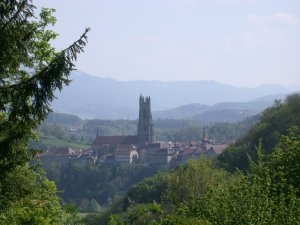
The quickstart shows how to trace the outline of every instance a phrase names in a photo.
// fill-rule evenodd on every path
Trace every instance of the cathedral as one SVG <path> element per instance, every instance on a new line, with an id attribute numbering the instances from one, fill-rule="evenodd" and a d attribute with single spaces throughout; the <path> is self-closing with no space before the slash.
<path id="1" fill-rule="evenodd" d="M 153 143 L 154 141 L 153 126 L 151 108 L 151 102 L 150 97 L 145 97 L 141 95 L 139 99 L 139 108 L 138 131 L 137 135 L 125 136 L 99 136 L 98 133 L 95 140 L 92 145 L 92 150 L 97 156 L 101 156 L 113 154 L 115 158 L 120 158 L 120 161 L 124 160 L 124 163 L 131 163 L 132 158 L 138 157 L 138 150 L 144 148 L 148 145 Z"/>

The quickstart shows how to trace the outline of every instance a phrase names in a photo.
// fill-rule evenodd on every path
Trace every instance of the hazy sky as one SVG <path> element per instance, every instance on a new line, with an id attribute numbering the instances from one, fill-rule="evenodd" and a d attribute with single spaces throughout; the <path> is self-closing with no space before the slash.
<path id="1" fill-rule="evenodd" d="M 86 27 L 92 28 L 88 35 L 89 42 L 84 53 L 80 55 L 76 64 L 78 69 L 93 75 L 104 77 L 110 77 L 117 80 L 160 80 L 164 81 L 187 80 L 214 80 L 231 85 L 252 87 L 265 83 L 276 83 L 288 86 L 293 85 L 300 86 L 300 0 L 84 0 L 33 0 L 36 6 L 50 7 L 57 9 L 55 15 L 58 20 L 54 30 L 61 34 L 54 44 L 58 49 L 65 48 L 80 36 Z"/>

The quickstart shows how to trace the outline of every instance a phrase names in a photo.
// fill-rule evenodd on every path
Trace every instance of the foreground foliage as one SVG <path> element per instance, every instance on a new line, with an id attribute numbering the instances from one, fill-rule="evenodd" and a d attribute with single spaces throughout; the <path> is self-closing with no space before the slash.
<path id="1" fill-rule="evenodd" d="M 35 137 L 33 130 L 39 125 L 51 110 L 49 104 L 55 98 L 54 93 L 56 89 L 60 90 L 71 81 L 67 78 L 74 67 L 73 62 L 86 44 L 88 28 L 81 37 L 69 47 L 57 53 L 49 43 L 58 35 L 46 27 L 54 24 L 56 20 L 52 15 L 53 9 L 42 9 L 39 15 L 35 15 L 36 10 L 31 0 L 0 1 L 0 121 L 0 224 L 71 224 L 75 221 L 69 220 L 65 210 L 61 206 L 54 183 L 47 180 L 43 174 L 28 166 L 28 162 L 33 158 L 35 152 L 27 148 L 29 140 Z"/>
<path id="2" fill-rule="evenodd" d="M 292 128 L 287 135 L 283 136 L 271 155 L 267 156 L 263 155 L 263 151 L 261 142 L 256 150 L 257 154 L 257 161 L 250 160 L 250 170 L 245 174 L 240 171 L 230 174 L 219 168 L 211 161 L 203 159 L 192 161 L 172 172 L 164 175 L 166 184 L 161 194 L 163 196 L 159 202 L 155 202 L 149 203 L 148 199 L 143 203 L 131 202 L 124 212 L 112 215 L 108 224 L 115 225 L 140 224 L 165 225 L 190 224 L 213 225 L 258 224 L 278 225 L 283 224 L 300 224 L 299 171 L 300 136 L 297 128 Z"/>
<path id="3" fill-rule="evenodd" d="M 48 224 L 79 224 L 79 218 L 62 207 L 60 199 L 57 195 L 57 191 L 55 183 L 49 180 L 43 175 L 41 171 L 35 171 L 27 166 L 18 166 L 2 179 L 0 186 L 1 205 L 0 206 L 0 224 L 29 224 L 33 225 Z"/>

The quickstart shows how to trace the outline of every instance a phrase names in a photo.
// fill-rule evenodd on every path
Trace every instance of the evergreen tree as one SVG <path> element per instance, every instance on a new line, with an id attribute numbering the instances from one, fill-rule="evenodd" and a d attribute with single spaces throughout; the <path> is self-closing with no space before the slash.
<path id="1" fill-rule="evenodd" d="M 56 52 L 49 42 L 58 35 L 52 31 L 47 29 L 47 26 L 55 24 L 55 18 L 51 15 L 54 10 L 48 9 L 42 9 L 38 19 L 34 16 L 35 7 L 30 0 L 13 1 L 1 1 L 0 6 L 0 102 L 0 167 L 1 175 L 5 175 L 6 172 L 18 165 L 22 165 L 30 160 L 31 152 L 27 147 L 28 140 L 33 137 L 32 129 L 37 127 L 50 111 L 50 103 L 54 98 L 54 91 L 57 89 L 61 90 L 64 85 L 68 85 L 70 81 L 68 77 L 70 73 L 74 68 L 73 62 L 86 44 L 86 35 L 88 28 L 81 37 L 69 47 L 62 51 Z"/>
<path id="2" fill-rule="evenodd" d="M 35 15 L 36 9 L 31 0 L 2 0 L 0 4 L 0 120 L 0 224 L 73 224 L 76 219 L 65 215 L 57 195 L 57 191 L 54 183 L 47 180 L 43 174 L 28 165 L 29 160 L 32 159 L 34 151 L 28 149 L 28 141 L 35 136 L 33 131 L 45 118 L 50 111 L 50 102 L 55 98 L 54 93 L 56 89 L 60 90 L 71 81 L 67 78 L 73 69 L 77 54 L 83 51 L 87 38 L 86 34 L 89 30 L 88 28 L 79 39 L 66 49 L 58 52 L 49 44 L 58 35 L 46 27 L 54 25 L 56 20 L 52 15 L 54 9 L 42 9 L 39 15 Z"/>

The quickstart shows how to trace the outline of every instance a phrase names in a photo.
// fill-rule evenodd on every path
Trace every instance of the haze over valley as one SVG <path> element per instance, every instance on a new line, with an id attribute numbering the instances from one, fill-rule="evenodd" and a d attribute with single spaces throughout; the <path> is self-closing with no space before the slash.
<path id="1" fill-rule="evenodd" d="M 52 104 L 54 112 L 74 114 L 82 118 L 97 119 L 137 119 L 138 115 L 138 99 L 141 94 L 151 97 L 151 104 L 154 119 L 172 118 L 173 119 L 191 119 L 236 121 L 258 113 L 267 107 L 273 104 L 275 99 L 284 99 L 286 95 L 296 92 L 297 88 L 268 84 L 262 85 L 255 88 L 237 87 L 224 84 L 212 80 L 184 81 L 144 81 L 140 80 L 128 81 L 119 81 L 109 78 L 96 77 L 80 71 L 73 71 L 71 77 L 72 83 L 61 92 L 56 93 L 57 98 Z M 215 114 L 224 115 L 224 111 L 227 117 L 220 117 Z"/>

